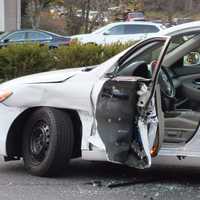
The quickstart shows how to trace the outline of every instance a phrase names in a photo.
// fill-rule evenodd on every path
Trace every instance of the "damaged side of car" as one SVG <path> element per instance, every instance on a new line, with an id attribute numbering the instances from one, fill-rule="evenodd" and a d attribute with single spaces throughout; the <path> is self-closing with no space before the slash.
<path id="1" fill-rule="evenodd" d="M 150 48 L 160 45 L 159 52 L 155 68 L 151 73 L 149 67 L 152 60 L 151 58 L 145 65 L 140 60 L 137 54 L 133 60 L 136 67 L 132 65 L 132 69 L 131 74 L 128 74 L 126 69 L 126 76 L 122 73 L 116 73 L 104 83 L 97 100 L 96 111 L 97 131 L 105 147 L 107 156 L 109 161 L 120 163 L 140 169 L 151 167 L 151 158 L 157 154 L 162 142 L 163 129 L 163 124 L 160 118 L 161 107 L 160 102 L 158 79 L 160 68 L 170 42 L 170 38 L 157 38 L 152 41 L 150 39 L 148 46 Z"/>

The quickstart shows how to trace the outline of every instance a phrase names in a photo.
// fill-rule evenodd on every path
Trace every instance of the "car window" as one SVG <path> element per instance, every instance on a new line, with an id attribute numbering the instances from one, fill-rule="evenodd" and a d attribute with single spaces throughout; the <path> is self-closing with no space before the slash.
<path id="1" fill-rule="evenodd" d="M 163 46 L 164 42 L 153 42 L 143 47 L 139 50 L 131 55 L 122 63 L 122 67 L 120 66 L 121 68 L 125 68 L 129 66 L 131 64 L 135 62 L 139 62 L 142 61 L 146 63 L 146 64 L 150 64 L 152 62 L 157 60 L 160 54 L 160 52 Z M 187 42 L 191 40 L 196 36 L 199 34 L 188 34 L 186 35 L 180 35 L 173 37 L 172 38 L 166 53 L 166 55 L 171 53 L 176 49 Z M 185 65 L 194 65 L 194 62 L 196 65 L 196 63 L 200 65 L 200 48 L 194 50 L 190 54 L 187 53 L 184 58 Z"/>
<path id="2" fill-rule="evenodd" d="M 172 37 L 169 47 L 167 51 L 167 54 L 172 54 L 173 56 L 173 51 L 178 48 L 182 45 L 183 45 L 187 42 L 190 42 L 191 40 L 195 40 L 196 37 L 200 37 L 199 36 L 198 32 L 197 34 L 192 33 L 190 34 L 179 35 Z M 182 58 L 178 57 L 177 60 L 178 58 L 177 62 L 181 60 L 181 66 L 188 66 L 186 67 L 192 66 L 196 66 L 194 65 L 200 66 L 200 50 L 199 45 L 197 48 L 193 49 L 189 52 L 186 53 Z M 179 64 L 180 66 L 180 61 Z"/>
<path id="3" fill-rule="evenodd" d="M 198 35 L 199 34 L 189 34 L 185 35 L 179 35 L 172 38 L 171 41 L 170 45 L 168 49 L 168 53 L 173 51 L 173 50 L 177 48 L 186 42 L 192 39 Z"/>
<path id="4" fill-rule="evenodd" d="M 16 32 L 18 33 L 14 33 L 10 34 L 7 38 L 4 39 L 7 39 L 12 42 L 22 41 L 25 40 L 25 32 Z"/>
<path id="5" fill-rule="evenodd" d="M 120 35 L 124 34 L 124 25 L 119 25 L 111 28 L 107 31 L 106 32 L 107 34 L 112 35 Z"/>
<path id="6" fill-rule="evenodd" d="M 161 50 L 165 42 L 163 41 L 154 41 L 138 50 L 134 53 L 128 58 L 124 61 L 120 67 L 120 68 L 124 70 L 125 69 L 131 65 L 136 62 L 145 62 L 147 65 L 156 60 L 158 60 Z"/>
<path id="7" fill-rule="evenodd" d="M 141 12 L 135 12 L 133 13 L 128 13 L 129 16 L 133 18 L 144 18 L 144 14 Z"/>
<path id="8" fill-rule="evenodd" d="M 144 28 L 144 32 L 147 33 L 154 33 L 159 32 L 159 31 L 158 27 L 151 25 L 145 25 Z"/>
<path id="9" fill-rule="evenodd" d="M 150 33 L 159 32 L 159 30 L 156 26 L 150 25 L 125 25 L 125 34 L 135 34 Z"/>
<path id="10" fill-rule="evenodd" d="M 28 32 L 28 37 L 27 35 L 28 40 L 32 40 L 33 41 L 38 40 L 36 41 L 41 40 L 50 40 L 52 37 L 49 35 L 44 33 L 36 32 Z"/>

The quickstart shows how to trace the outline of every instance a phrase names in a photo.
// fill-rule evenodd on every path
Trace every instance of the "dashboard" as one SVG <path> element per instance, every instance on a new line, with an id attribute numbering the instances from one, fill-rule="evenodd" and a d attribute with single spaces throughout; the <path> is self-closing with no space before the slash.
<path id="1" fill-rule="evenodd" d="M 195 78 L 197 77 L 191 78 L 193 79 L 184 80 L 182 83 L 182 89 L 183 95 L 187 97 L 189 99 L 196 101 L 200 101 L 200 74 L 199 77 Z"/>

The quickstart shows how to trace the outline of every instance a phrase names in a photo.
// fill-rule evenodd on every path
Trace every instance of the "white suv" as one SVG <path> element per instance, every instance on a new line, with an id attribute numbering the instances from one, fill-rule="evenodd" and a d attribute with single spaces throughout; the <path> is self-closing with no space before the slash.
<path id="1" fill-rule="evenodd" d="M 150 36 L 154 33 L 158 32 L 166 28 L 166 27 L 161 24 L 149 22 L 118 22 L 116 23 L 112 23 L 105 26 L 89 34 L 84 34 L 72 36 L 72 39 L 76 39 L 80 42 L 85 44 L 89 43 L 100 44 L 111 44 L 117 42 L 125 43 L 125 42 L 142 40 Z"/>

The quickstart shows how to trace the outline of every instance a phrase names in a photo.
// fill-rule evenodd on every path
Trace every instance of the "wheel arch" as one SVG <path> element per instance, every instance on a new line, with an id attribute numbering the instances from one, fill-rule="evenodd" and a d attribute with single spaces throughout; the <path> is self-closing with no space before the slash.
<path id="1" fill-rule="evenodd" d="M 42 107 L 33 107 L 35 108 L 30 108 L 26 110 L 17 117 L 12 124 L 9 130 L 6 141 L 6 154 L 7 152 L 6 160 L 14 160 L 18 158 L 22 157 L 22 139 L 24 126 L 29 118 L 32 112 Z M 81 152 L 82 132 L 82 124 L 78 113 L 76 110 L 64 109 L 59 109 L 69 114 L 73 124 L 73 128 L 74 132 L 75 140 L 74 144 L 72 157 L 74 158 L 81 157 Z"/>

